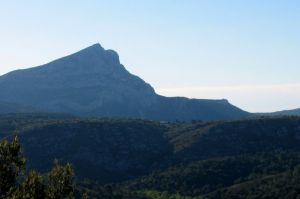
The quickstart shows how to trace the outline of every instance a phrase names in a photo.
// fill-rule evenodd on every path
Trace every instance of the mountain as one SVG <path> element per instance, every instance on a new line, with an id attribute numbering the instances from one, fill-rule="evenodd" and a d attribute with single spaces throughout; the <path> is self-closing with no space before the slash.
<path id="1" fill-rule="evenodd" d="M 287 110 L 275 112 L 271 113 L 271 115 L 285 115 L 296 116 L 300 116 L 300 107 L 299 109 Z"/>
<path id="2" fill-rule="evenodd" d="M 60 112 L 73 114 L 83 116 L 107 116 L 130 117 L 172 121 L 173 120 L 212 120 L 229 119 L 245 117 L 250 114 L 232 105 L 226 100 L 207 100 L 191 99 L 180 97 L 166 97 L 157 95 L 152 87 L 140 78 L 129 73 L 120 62 L 118 54 L 112 50 L 106 50 L 98 44 L 95 44 L 74 54 L 62 58 L 41 66 L 22 70 L 13 71 L 0 77 L 0 101 L 10 102 L 20 106 L 33 107 L 37 110 L 44 112 Z"/>
<path id="3" fill-rule="evenodd" d="M 1 114 L 16 113 L 25 113 L 38 111 L 33 108 L 26 106 L 13 103 L 7 102 L 1 102 L 0 100 L 0 112 Z"/>

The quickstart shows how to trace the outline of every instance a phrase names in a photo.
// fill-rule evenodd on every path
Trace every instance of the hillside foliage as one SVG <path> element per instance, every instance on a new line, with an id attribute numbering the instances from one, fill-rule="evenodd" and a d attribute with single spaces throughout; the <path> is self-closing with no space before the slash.
<path id="1" fill-rule="evenodd" d="M 1 168 L 0 173 L 2 198 L 75 198 L 82 198 L 125 199 L 228 199 L 234 198 L 241 199 L 245 198 L 252 199 L 290 199 L 299 198 L 300 138 L 300 117 L 262 117 L 243 120 L 211 122 L 194 121 L 190 123 L 174 122 L 173 123 L 121 118 L 79 118 L 63 115 L 49 114 L 19 114 L 0 116 L 0 128 L 2 140 L 1 145 Z M 19 138 L 12 139 L 11 135 L 6 131 L 17 132 Z M 63 166 L 57 163 L 53 165 L 54 158 L 58 160 Z M 56 182 L 63 179 L 61 184 Z"/>
<path id="2" fill-rule="evenodd" d="M 74 193 L 74 175 L 73 170 L 70 164 L 64 165 L 65 166 L 59 165 L 56 161 L 51 171 L 47 174 L 43 175 L 34 170 L 26 171 L 26 161 L 22 153 L 21 146 L 17 137 L 14 137 L 11 142 L 4 140 L 0 142 L 0 198 L 7 199 L 70 199 L 75 198 Z"/>

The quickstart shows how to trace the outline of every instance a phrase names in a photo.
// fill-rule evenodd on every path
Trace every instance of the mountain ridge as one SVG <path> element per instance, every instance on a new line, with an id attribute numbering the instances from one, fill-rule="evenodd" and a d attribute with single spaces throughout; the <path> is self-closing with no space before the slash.
<path id="1" fill-rule="evenodd" d="M 0 101 L 5 101 L 36 108 L 38 110 L 49 112 L 60 112 L 86 116 L 108 116 L 129 117 L 160 120 L 208 120 L 231 119 L 248 116 L 248 113 L 232 105 L 226 100 L 210 100 L 192 99 L 181 97 L 165 97 L 157 94 L 152 86 L 137 76 L 130 73 L 126 69 L 120 62 L 118 53 L 113 50 L 106 50 L 99 44 L 95 44 L 82 50 L 70 55 L 66 56 L 43 65 L 27 69 L 13 71 L 0 77 Z"/>
<path id="2" fill-rule="evenodd" d="M 271 113 L 269 114 L 274 115 L 285 115 L 296 116 L 300 116 L 300 108 L 298 108 L 296 109 L 284 110 Z"/>

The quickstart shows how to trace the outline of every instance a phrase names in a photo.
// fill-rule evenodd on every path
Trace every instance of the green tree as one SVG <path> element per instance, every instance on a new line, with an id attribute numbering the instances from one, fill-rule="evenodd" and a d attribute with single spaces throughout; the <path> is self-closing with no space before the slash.
<path id="1" fill-rule="evenodd" d="M 31 171 L 22 184 L 18 190 L 14 192 L 11 198 L 16 199 L 39 199 L 46 198 L 45 189 L 45 185 L 43 182 L 43 178 L 40 174 L 35 171 Z"/>
<path id="2" fill-rule="evenodd" d="M 21 150 L 21 146 L 17 137 L 15 136 L 13 140 L 9 142 L 6 140 L 1 141 L 0 144 L 0 198 L 6 198 L 17 189 L 17 179 L 24 170 L 25 168 L 25 159 L 22 154 Z"/>
<path id="3" fill-rule="evenodd" d="M 48 175 L 48 181 L 47 198 L 50 199 L 55 199 L 74 198 L 74 183 L 73 185 L 74 177 L 74 173 L 71 165 L 69 163 L 65 166 L 60 166 L 56 160 L 55 163 L 54 167 L 50 173 Z"/>
<path id="4" fill-rule="evenodd" d="M 35 171 L 30 171 L 28 175 L 23 175 L 22 178 L 19 178 L 21 174 L 23 174 L 26 166 L 26 162 L 24 157 L 22 153 L 21 146 L 17 137 L 15 136 L 11 142 L 4 140 L 0 142 L 0 199 L 69 199 L 74 199 L 74 172 L 72 167 L 69 163 L 64 166 L 60 165 L 55 161 L 54 167 L 47 175 L 43 176 Z M 82 198 L 87 199 L 87 195 L 83 195 Z"/>

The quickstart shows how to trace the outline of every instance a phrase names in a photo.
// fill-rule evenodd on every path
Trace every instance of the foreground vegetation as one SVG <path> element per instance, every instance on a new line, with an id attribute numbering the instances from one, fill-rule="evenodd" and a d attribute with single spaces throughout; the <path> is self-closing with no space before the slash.
<path id="1" fill-rule="evenodd" d="M 70 199 L 75 198 L 74 193 L 74 175 L 73 170 L 70 164 L 64 166 L 60 165 L 56 162 L 52 170 L 48 174 L 42 175 L 34 170 L 26 171 L 26 161 L 22 154 L 21 150 L 21 146 L 17 137 L 14 137 L 11 142 L 4 140 L 0 142 L 0 198 L 11 199 L 40 199 L 44 198 L 49 199 L 61 199 L 66 198 Z M 82 196 L 85 198 L 87 196 Z"/>

